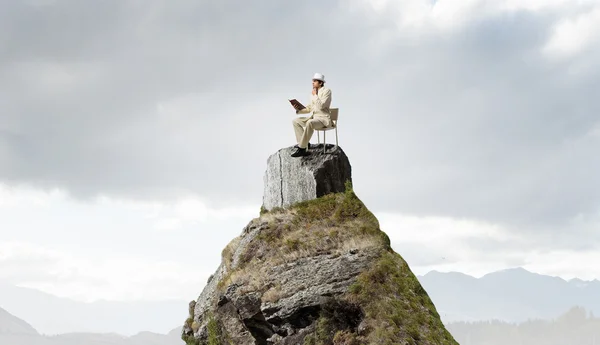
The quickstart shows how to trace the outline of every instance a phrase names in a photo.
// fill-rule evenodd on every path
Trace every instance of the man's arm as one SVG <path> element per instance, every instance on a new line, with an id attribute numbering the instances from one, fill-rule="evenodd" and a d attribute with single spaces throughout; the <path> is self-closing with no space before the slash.
<path id="1" fill-rule="evenodd" d="M 305 108 L 296 111 L 297 114 L 306 114 L 311 112 L 312 110 L 312 104 L 308 104 Z"/>
<path id="2" fill-rule="evenodd" d="M 312 95 L 312 99 L 311 105 L 314 105 L 314 110 L 321 110 L 324 108 L 329 108 L 331 103 L 331 91 L 330 89 L 326 89 L 320 94 Z"/>

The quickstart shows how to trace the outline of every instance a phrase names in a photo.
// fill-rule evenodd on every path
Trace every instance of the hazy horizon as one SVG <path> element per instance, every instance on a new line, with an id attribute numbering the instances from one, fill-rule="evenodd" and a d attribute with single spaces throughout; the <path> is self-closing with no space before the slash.
<path id="1" fill-rule="evenodd" d="M 174 301 L 178 301 L 186 303 L 193 299 L 196 299 L 204 285 L 200 286 L 200 291 L 190 298 L 170 298 L 162 299 L 158 298 L 150 299 L 104 299 L 102 298 L 90 300 L 67 297 L 52 294 L 51 292 L 36 288 L 15 284 L 10 284 L 8 281 L 0 279 L 0 287 L 6 285 L 28 289 L 32 291 L 36 291 L 56 297 L 83 303 L 88 304 L 107 302 L 153 302 Z M 420 273 L 414 272 L 417 277 L 420 278 L 434 273 L 451 274 L 459 274 L 474 278 L 479 279 L 491 274 L 517 270 L 522 269 L 530 273 L 541 275 L 544 275 L 542 273 L 529 270 L 518 266 L 492 271 L 483 273 L 476 275 L 450 270 L 435 270 L 424 271 Z M 570 277 L 547 275 L 550 277 L 559 278 L 567 282 L 577 281 L 581 280 L 583 282 L 595 282 L 600 281 L 600 279 L 584 279 L 577 277 Z"/>
<path id="2" fill-rule="evenodd" d="M 460 322 L 481 322 L 497 320 L 509 323 L 519 323 L 528 320 L 552 320 L 566 312 L 573 307 L 579 306 L 600 315 L 600 281 L 564 280 L 527 271 L 523 267 L 493 272 L 478 278 L 458 272 L 447 273 L 432 271 L 417 277 L 432 300 L 443 322 L 448 325 Z M 44 334 L 65 334 L 74 332 L 99 333 L 116 333 L 128 336 L 132 336 L 144 331 L 165 334 L 181 323 L 189 301 L 181 300 L 153 302 L 111 301 L 101 301 L 93 303 L 84 303 L 55 297 L 45 293 L 26 288 L 12 287 L 0 284 L 0 307 L 13 315 L 30 323 L 35 329 Z M 85 321 L 93 317 L 96 321 L 91 324 Z M 61 310 L 60 316 L 56 315 L 55 310 Z M 3 325 L 0 319 L 0 334 Z"/>

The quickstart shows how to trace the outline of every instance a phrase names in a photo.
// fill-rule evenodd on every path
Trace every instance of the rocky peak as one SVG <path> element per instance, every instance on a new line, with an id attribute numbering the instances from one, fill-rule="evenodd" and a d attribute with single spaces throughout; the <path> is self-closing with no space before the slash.
<path id="1" fill-rule="evenodd" d="M 349 179 L 350 171 L 335 171 L 350 166 L 340 148 L 339 154 L 328 157 L 317 155 L 289 161 L 283 150 L 270 157 L 268 169 L 273 169 L 273 161 L 282 160 L 280 171 L 287 171 L 278 183 L 290 186 L 284 189 L 283 206 L 263 206 L 259 216 L 250 221 L 239 236 L 231 241 L 223 250 L 221 264 L 209 279 L 198 299 L 190 303 L 189 315 L 182 332 L 182 338 L 189 344 L 233 344 L 240 345 L 395 344 L 452 345 L 457 344 L 443 325 L 431 300 L 401 256 L 392 250 L 388 236 L 380 229 L 378 221 L 355 194 Z M 296 183 L 314 187 L 332 180 L 337 189 L 319 196 L 299 193 L 304 200 L 292 202 L 293 198 L 285 195 Z M 267 171 L 265 185 L 274 184 L 274 175 Z M 325 169 L 327 178 L 319 178 L 318 169 Z M 345 178 L 343 190 L 338 184 Z"/>
<path id="2" fill-rule="evenodd" d="M 346 183 L 351 181 L 351 166 L 348 158 L 339 145 L 335 151 L 324 153 L 322 145 L 310 150 L 311 155 L 302 157 L 290 157 L 294 149 L 290 147 L 281 149 L 268 158 L 266 171 L 264 175 L 263 209 L 270 210 L 277 207 L 287 207 L 295 203 L 314 199 L 330 193 L 344 192 Z"/>

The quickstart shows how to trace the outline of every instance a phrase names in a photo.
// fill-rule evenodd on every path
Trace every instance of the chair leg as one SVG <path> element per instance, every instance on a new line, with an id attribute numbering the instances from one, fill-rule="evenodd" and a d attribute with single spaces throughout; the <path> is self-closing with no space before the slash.
<path id="1" fill-rule="evenodd" d="M 338 138 L 337 127 L 335 128 L 336 140 L 336 145 L 335 149 L 336 151 L 339 146 L 338 142 Z"/>
<path id="2" fill-rule="evenodd" d="M 318 142 L 320 145 L 320 134 L 318 130 L 317 129 Z"/>
<path id="3" fill-rule="evenodd" d="M 323 151 L 324 155 L 326 152 L 326 131 L 323 132 L 324 136 Z"/>

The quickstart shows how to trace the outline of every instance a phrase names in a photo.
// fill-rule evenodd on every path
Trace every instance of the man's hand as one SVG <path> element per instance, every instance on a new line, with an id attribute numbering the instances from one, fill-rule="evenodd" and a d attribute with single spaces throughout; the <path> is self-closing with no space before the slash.
<path id="1" fill-rule="evenodd" d="M 317 88 L 315 88 L 317 87 L 313 88 L 312 93 L 312 95 L 317 95 Z"/>

